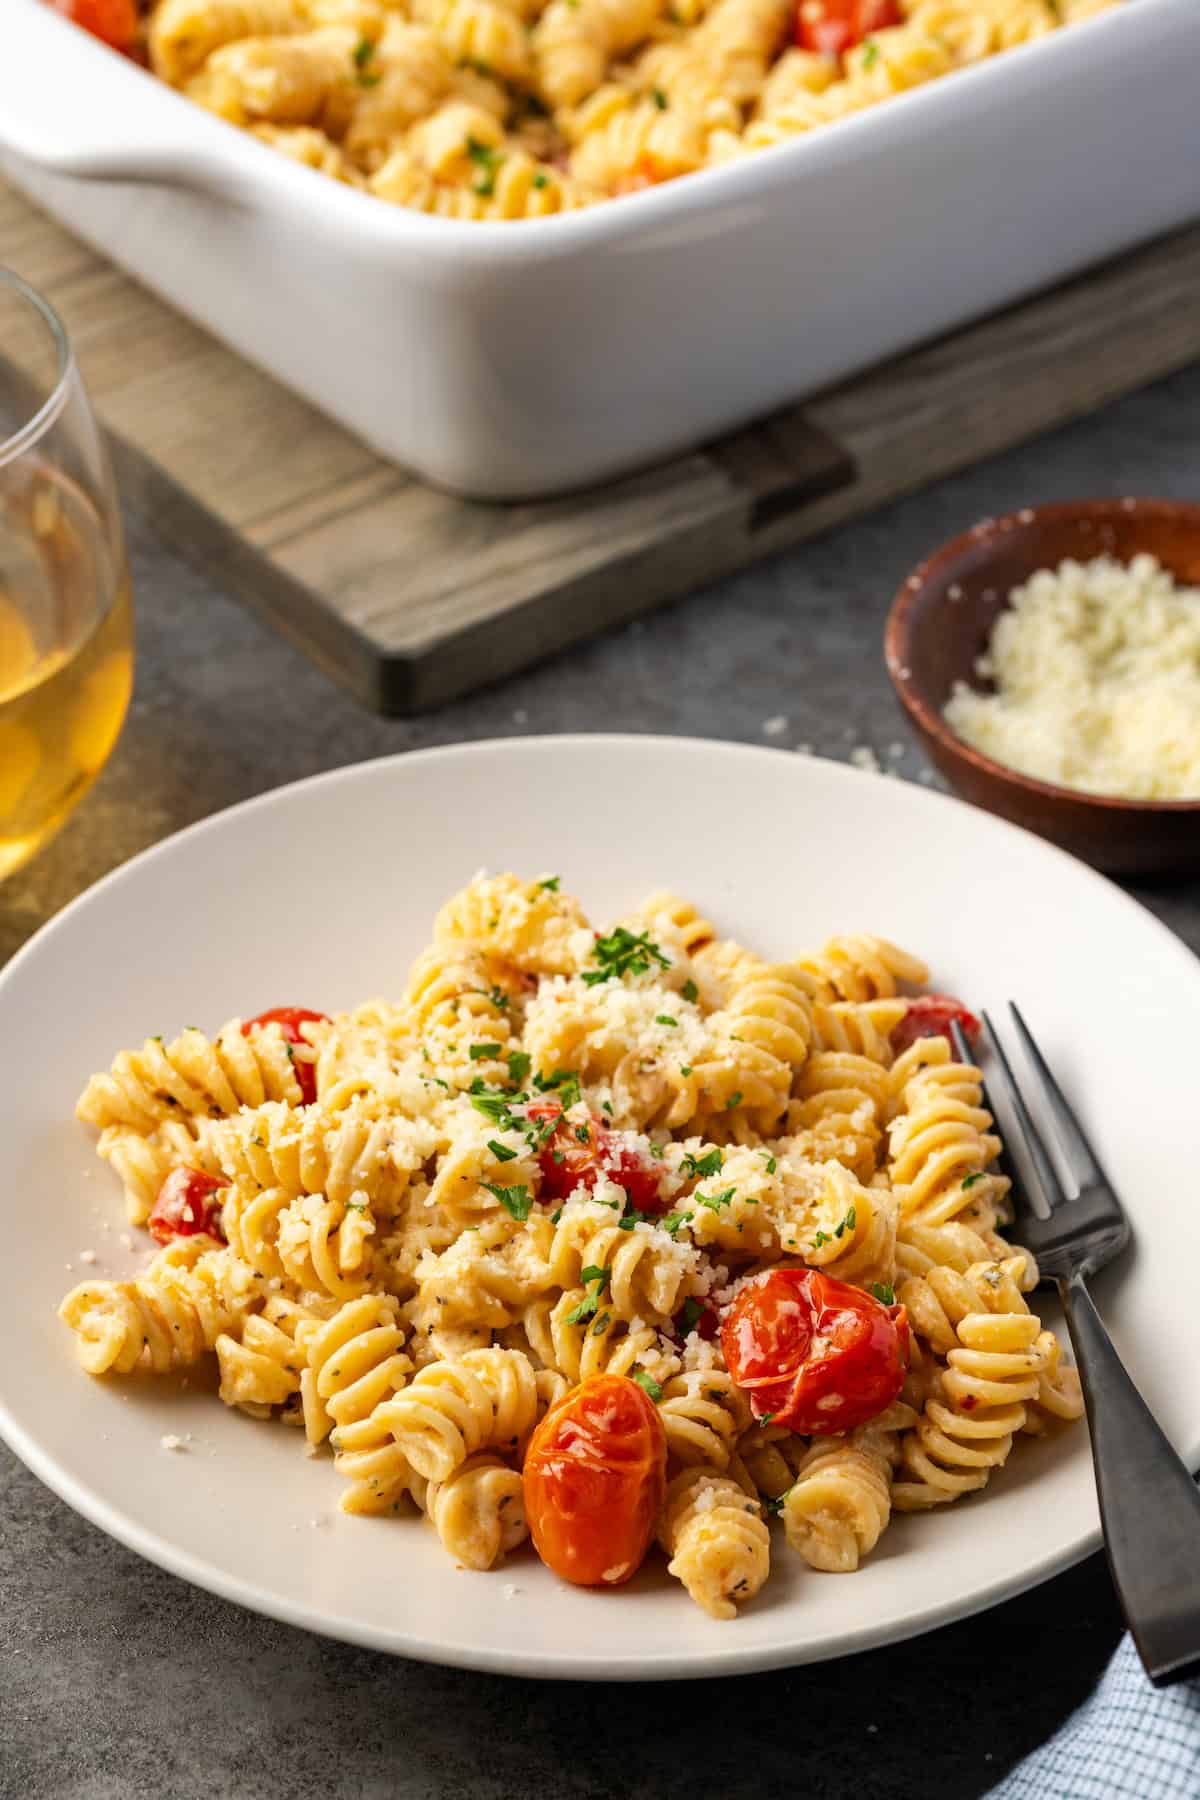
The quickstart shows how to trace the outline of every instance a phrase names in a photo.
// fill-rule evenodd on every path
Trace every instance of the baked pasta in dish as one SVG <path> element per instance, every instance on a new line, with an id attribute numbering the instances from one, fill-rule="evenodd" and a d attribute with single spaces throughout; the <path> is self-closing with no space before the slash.
<path id="1" fill-rule="evenodd" d="M 1019 1439 L 1080 1415 L 1079 1381 L 1028 1302 L 1038 1276 L 1031 1255 L 1004 1237 L 1007 1184 L 978 1069 L 955 1060 L 948 1023 L 976 1024 L 960 1002 L 921 992 L 925 966 L 884 939 L 850 932 L 811 955 L 776 964 L 724 936 L 688 901 L 660 891 L 602 934 L 557 878 L 478 877 L 446 903 L 401 995 L 334 1015 L 283 1007 L 208 1035 L 192 1025 L 124 1052 L 88 1082 L 76 1109 L 124 1186 L 130 1219 L 161 1246 L 132 1279 L 83 1281 L 61 1304 L 82 1366 L 95 1377 L 212 1366 L 221 1399 L 258 1420 L 283 1419 L 333 1455 L 348 1513 L 420 1511 L 459 1563 L 486 1570 L 531 1537 L 542 1558 L 569 1581 L 619 1585 L 658 1542 L 673 1574 L 712 1617 L 728 1620 L 767 1580 L 774 1515 L 786 1542 L 813 1570 L 851 1572 L 871 1553 L 895 1510 L 925 1512 L 983 1488 Z"/>
<path id="2" fill-rule="evenodd" d="M 1105 10 L 1118 0 L 157 0 L 140 19 L 133 0 L 55 0 L 111 43 L 145 54 L 155 73 L 203 106 L 307 166 L 393 203 L 438 216 L 477 220 L 528 219 L 591 205 L 771 146 Z"/>

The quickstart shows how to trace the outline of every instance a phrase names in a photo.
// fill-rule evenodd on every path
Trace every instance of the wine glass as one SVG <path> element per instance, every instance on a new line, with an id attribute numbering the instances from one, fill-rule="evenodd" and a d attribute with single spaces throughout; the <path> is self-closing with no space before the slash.
<path id="1" fill-rule="evenodd" d="M 51 307 L 16 275 L 0 267 L 0 881 L 45 844 L 88 790 L 113 750 L 128 707 L 133 675 L 132 607 L 118 505 L 108 457 L 62 324 Z"/>

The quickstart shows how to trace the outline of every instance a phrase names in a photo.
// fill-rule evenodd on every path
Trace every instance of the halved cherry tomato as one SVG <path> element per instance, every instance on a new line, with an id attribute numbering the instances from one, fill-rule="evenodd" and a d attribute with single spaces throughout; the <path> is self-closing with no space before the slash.
<path id="1" fill-rule="evenodd" d="M 641 1564 L 653 1536 L 666 1482 L 666 1440 L 658 1410 L 639 1384 L 626 1376 L 598 1375 L 569 1391 L 547 1414 L 530 1439 L 523 1476 L 525 1510 L 535 1548 L 544 1563 L 565 1580 L 581 1586 L 617 1586 L 630 1578 Z"/>
<path id="2" fill-rule="evenodd" d="M 137 34 L 137 12 L 135 0 L 50 0 L 51 5 L 83 29 L 118 51 L 127 52 L 133 48 Z"/>
<path id="3" fill-rule="evenodd" d="M 908 1350 L 908 1320 L 904 1306 L 884 1304 L 870 1294 L 808 1268 L 771 1269 L 744 1284 L 723 1320 L 721 1339 L 727 1367 L 737 1385 L 747 1391 L 755 1418 L 768 1417 L 802 1435 L 826 1435 L 848 1431 L 881 1413 L 898 1395 L 904 1379 Z"/>
<path id="4" fill-rule="evenodd" d="M 980 1022 L 961 1002 L 952 996 L 941 994 L 927 994 L 911 1000 L 906 1015 L 894 1028 L 890 1037 L 891 1049 L 898 1055 L 919 1039 L 934 1036 L 950 1036 L 950 1023 L 956 1020 L 969 1042 L 973 1042 L 981 1029 Z"/>
<path id="5" fill-rule="evenodd" d="M 903 15 L 897 0 L 798 0 L 794 32 L 795 43 L 802 48 L 838 60 L 878 29 L 903 24 Z"/>
<path id="6" fill-rule="evenodd" d="M 225 1241 L 220 1215 L 222 1203 L 214 1198 L 226 1184 L 193 1167 L 181 1166 L 171 1171 L 163 1181 L 148 1220 L 148 1231 L 159 1243 L 167 1244 L 175 1238 L 205 1233 Z"/>
<path id="7" fill-rule="evenodd" d="M 542 1176 L 542 1198 L 566 1200 L 580 1188 L 592 1188 L 601 1174 L 625 1189 L 631 1208 L 651 1214 L 669 1211 L 669 1202 L 660 1195 L 660 1171 L 621 1140 L 593 1113 L 585 1124 L 565 1118 L 560 1101 L 536 1101 L 527 1108 L 527 1117 L 536 1124 L 554 1127 L 538 1155 Z"/>
<path id="8" fill-rule="evenodd" d="M 285 1041 L 291 1044 L 308 1044 L 299 1029 L 302 1024 L 308 1022 L 328 1022 L 328 1014 L 296 1007 L 279 1007 L 264 1012 L 242 1025 L 243 1035 L 248 1035 L 252 1028 L 276 1023 L 280 1025 Z M 303 1105 L 310 1105 L 316 1100 L 316 1083 L 315 1064 L 306 1060 L 293 1058 L 293 1067 L 301 1092 Z"/>

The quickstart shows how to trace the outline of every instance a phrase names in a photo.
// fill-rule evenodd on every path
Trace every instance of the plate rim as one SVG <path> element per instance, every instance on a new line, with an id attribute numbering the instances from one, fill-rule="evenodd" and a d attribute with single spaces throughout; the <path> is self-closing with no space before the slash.
<path id="1" fill-rule="evenodd" d="M 130 1551 L 196 1587 L 266 1617 L 335 1641 L 439 1665 L 525 1678 L 613 1681 L 703 1679 L 825 1662 L 910 1640 L 1016 1597 L 1084 1560 L 1103 1543 L 1098 1523 L 1069 1545 L 1037 1555 L 1017 1576 L 999 1576 L 964 1598 L 950 1597 L 912 1620 L 881 1627 L 866 1622 L 834 1633 L 814 1645 L 722 1643 L 681 1662 L 664 1654 L 575 1654 L 568 1665 L 533 1647 L 505 1649 L 428 1639 L 401 1627 L 384 1629 L 307 1605 L 250 1583 L 127 1518 L 118 1507 L 90 1489 L 18 1424 L 0 1391 L 0 1436 L 23 1464 L 70 1508 Z M 662 748 L 798 766 L 797 752 L 779 747 L 673 734 L 582 732 L 481 738 L 395 752 L 317 772 L 236 801 L 150 844 L 96 880 L 41 926 L 0 971 L 0 1003 L 13 976 L 100 893 L 114 887 L 179 844 L 222 828 L 230 818 L 268 808 L 299 792 L 357 780 L 369 773 L 385 777 L 395 766 L 450 761 L 535 747 L 542 751 L 614 747 L 652 755 Z M 1189 945 L 1147 907 L 1112 880 L 1036 834 L 942 791 L 903 781 L 918 802 L 986 816 L 992 829 L 1036 842 L 1040 850 L 1106 890 L 1191 964 L 1197 960 Z M 801 763 L 821 763 L 823 778 L 842 783 L 899 779 L 806 753 Z M 1193 1469 L 1200 1461 L 1200 1417 L 1184 1459 Z"/>

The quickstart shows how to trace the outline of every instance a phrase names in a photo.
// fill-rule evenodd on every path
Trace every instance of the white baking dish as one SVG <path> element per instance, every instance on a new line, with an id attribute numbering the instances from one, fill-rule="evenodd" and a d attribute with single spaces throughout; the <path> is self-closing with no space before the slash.
<path id="1" fill-rule="evenodd" d="M 717 435 L 889 354 L 1200 214 L 1200 0 L 1138 0 L 771 151 L 585 212 L 513 225 L 427 219 L 341 187 L 234 130 L 96 44 L 36 0 L 0 0 L 0 166 L 31 197 L 174 304 L 387 455 L 442 486 L 482 497 L 528 497 L 591 482 Z"/>

